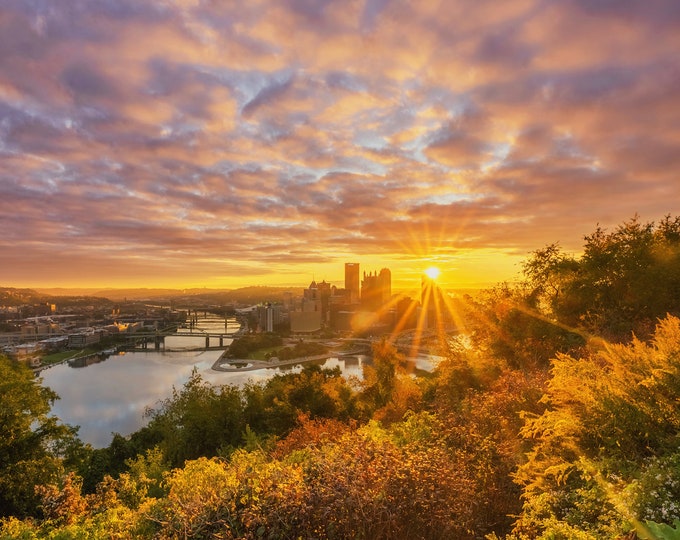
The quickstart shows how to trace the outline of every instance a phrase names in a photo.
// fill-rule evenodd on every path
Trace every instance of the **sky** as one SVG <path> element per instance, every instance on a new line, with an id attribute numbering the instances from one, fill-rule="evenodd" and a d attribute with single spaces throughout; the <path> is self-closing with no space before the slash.
<path id="1" fill-rule="evenodd" d="M 0 287 L 193 287 L 232 288 L 249 285 L 307 285 L 313 278 L 343 285 L 345 262 L 360 262 L 362 272 L 391 268 L 395 288 L 419 282 L 424 268 L 437 266 L 447 287 L 476 287 L 516 279 L 529 253 L 555 242 L 574 255 L 598 225 L 611 231 L 637 214 L 645 223 L 680 214 L 680 4 L 677 0 L 247 0 L 2 0 L 0 7 Z"/>

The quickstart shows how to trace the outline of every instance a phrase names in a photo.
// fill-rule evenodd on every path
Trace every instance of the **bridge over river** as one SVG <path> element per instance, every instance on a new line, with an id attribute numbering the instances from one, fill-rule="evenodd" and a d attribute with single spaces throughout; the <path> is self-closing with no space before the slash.
<path id="1" fill-rule="evenodd" d="M 138 332 L 127 335 L 119 336 L 125 338 L 129 345 L 128 346 L 134 350 L 147 350 L 152 347 L 155 350 L 217 350 L 226 349 L 233 339 L 244 333 L 244 326 L 235 331 L 227 332 L 203 331 L 199 330 L 185 331 L 181 329 L 178 331 L 170 331 Z M 170 337 L 174 343 L 168 346 L 166 342 Z M 180 344 L 181 340 L 185 342 L 185 346 Z"/>

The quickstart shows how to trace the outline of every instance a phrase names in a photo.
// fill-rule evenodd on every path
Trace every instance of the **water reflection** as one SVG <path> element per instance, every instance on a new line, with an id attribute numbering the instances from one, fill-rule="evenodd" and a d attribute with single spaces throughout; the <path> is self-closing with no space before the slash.
<path id="1" fill-rule="evenodd" d="M 263 382 L 280 373 L 298 372 L 303 368 L 299 365 L 264 369 L 224 372 L 212 371 L 212 366 L 222 354 L 223 350 L 186 350 L 205 345 L 205 333 L 236 332 L 241 325 L 234 319 L 224 319 L 209 314 L 199 319 L 194 327 L 180 329 L 177 334 L 165 337 L 165 350 L 155 350 L 118 353 L 108 357 L 92 357 L 72 367 L 66 364 L 55 366 L 42 372 L 43 384 L 53 389 L 60 397 L 51 410 L 65 423 L 80 426 L 79 434 L 81 439 L 97 448 L 109 446 L 114 431 L 126 436 L 146 424 L 145 409 L 157 407 L 160 401 L 172 395 L 172 387 L 181 388 L 188 379 L 193 369 L 197 370 L 204 380 L 215 385 L 242 385 L 249 381 Z M 339 367 L 344 376 L 362 378 L 363 364 L 371 360 L 363 356 L 324 359 L 315 363 L 328 368 Z M 432 371 L 437 363 L 436 357 L 422 357 L 412 360 L 413 367 L 417 370 Z M 210 346 L 218 346 L 217 339 L 211 337 Z M 228 346 L 232 340 L 223 338 L 223 346 Z"/>
<path id="2" fill-rule="evenodd" d="M 99 361 L 77 369 L 64 364 L 56 366 L 42 372 L 43 384 L 53 389 L 61 397 L 53 406 L 52 412 L 66 423 L 80 426 L 79 437 L 97 448 L 109 445 L 113 433 L 129 434 L 145 425 L 144 411 L 171 395 L 173 386 L 181 389 L 195 367 L 204 380 L 215 385 L 229 384 L 242 385 L 249 381 L 258 382 L 266 381 L 278 373 L 288 373 L 300 371 L 301 365 L 240 372 L 216 372 L 210 368 L 223 351 L 213 350 L 209 351 L 165 351 L 131 352 L 114 354 L 104 361 Z M 368 360 L 364 356 L 340 358 L 331 358 L 316 363 L 329 368 L 339 367 L 345 376 L 362 377 L 362 364 Z"/>

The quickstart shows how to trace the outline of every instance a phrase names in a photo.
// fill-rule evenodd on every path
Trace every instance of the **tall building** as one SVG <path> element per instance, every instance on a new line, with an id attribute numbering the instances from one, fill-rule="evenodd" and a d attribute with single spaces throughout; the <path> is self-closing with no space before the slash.
<path id="1" fill-rule="evenodd" d="M 353 304 L 359 303 L 360 299 L 360 270 L 359 263 L 345 263 L 345 289 L 347 292 L 347 297 L 348 303 Z"/>
<path id="2" fill-rule="evenodd" d="M 364 273 L 361 289 L 361 300 L 362 308 L 372 311 L 376 311 L 389 302 L 391 298 L 391 273 L 389 269 L 384 268 L 378 273 L 377 271 L 369 274 Z"/>
<path id="3" fill-rule="evenodd" d="M 332 285 L 324 280 L 317 284 L 318 293 L 321 306 L 322 319 L 324 324 L 326 324 L 329 322 L 329 318 L 330 298 L 332 294 Z"/>
<path id="4" fill-rule="evenodd" d="M 391 280 L 391 271 L 387 268 L 382 268 L 379 274 L 379 280 L 381 285 L 382 303 L 384 305 L 391 301 L 392 297 Z"/>
<path id="5" fill-rule="evenodd" d="M 321 300 L 319 292 L 318 286 L 315 280 L 312 281 L 309 287 L 303 291 L 302 311 L 306 312 L 315 311 L 321 311 Z"/>
<path id="6" fill-rule="evenodd" d="M 318 283 L 313 279 L 309 287 L 303 291 L 302 311 L 320 311 L 322 320 L 326 324 L 328 321 L 328 316 L 330 299 L 332 292 L 332 286 L 324 280 Z"/>
<path id="7" fill-rule="evenodd" d="M 290 313 L 290 320 L 291 332 L 296 333 L 309 333 L 318 331 L 322 328 L 323 306 L 322 297 L 325 293 L 327 284 L 323 281 L 321 288 L 317 282 L 313 279 L 309 287 L 303 291 L 303 297 L 300 305 L 300 309 Z"/>
<path id="8" fill-rule="evenodd" d="M 259 322 L 259 327 L 262 332 L 274 332 L 274 325 L 281 323 L 281 306 L 267 302 L 269 303 L 260 304 L 257 309 Z"/>

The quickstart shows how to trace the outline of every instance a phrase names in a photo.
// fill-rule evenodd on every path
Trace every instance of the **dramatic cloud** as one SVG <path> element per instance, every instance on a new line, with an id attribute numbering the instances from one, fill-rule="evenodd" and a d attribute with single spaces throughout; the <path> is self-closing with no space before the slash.
<path id="1" fill-rule="evenodd" d="M 344 261 L 359 261 L 367 271 L 389 265 L 398 286 L 417 282 L 419 271 L 436 262 L 448 283 L 464 286 L 515 278 L 519 261 L 531 251 L 556 241 L 575 252 L 595 226 L 614 227 L 638 213 L 645 222 L 680 213 L 680 7 L 675 0 L 626 1 L 597 0 L 421 1 L 391 0 L 206 2 L 199 0 L 3 0 L 0 11 L 0 285 L 197 286 L 231 287 L 252 283 L 307 283 L 311 275 L 341 283 Z"/>

